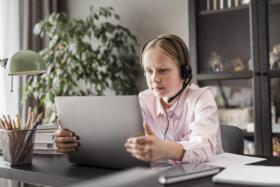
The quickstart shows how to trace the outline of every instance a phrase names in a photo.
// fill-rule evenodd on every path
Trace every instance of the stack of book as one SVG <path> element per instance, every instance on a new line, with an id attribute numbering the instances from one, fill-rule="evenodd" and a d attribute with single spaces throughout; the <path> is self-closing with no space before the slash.
<path id="1" fill-rule="evenodd" d="M 249 4 L 250 1 L 248 0 L 207 0 L 206 3 L 206 10 L 214 10 L 230 8 L 235 7 L 240 7 L 238 6 Z"/>
<path id="2" fill-rule="evenodd" d="M 251 107 L 241 107 L 239 108 L 219 108 L 219 119 L 221 124 L 229 125 L 238 127 L 241 129 L 245 130 L 248 128 L 247 125 L 247 124 L 252 122 L 254 120 L 252 119 L 253 113 L 253 108 Z"/>
<path id="3" fill-rule="evenodd" d="M 35 140 L 34 149 L 34 154 L 57 154 L 56 149 L 54 142 L 54 134 L 57 129 L 57 125 L 55 123 L 51 123 L 49 124 L 39 125 L 37 128 Z"/>

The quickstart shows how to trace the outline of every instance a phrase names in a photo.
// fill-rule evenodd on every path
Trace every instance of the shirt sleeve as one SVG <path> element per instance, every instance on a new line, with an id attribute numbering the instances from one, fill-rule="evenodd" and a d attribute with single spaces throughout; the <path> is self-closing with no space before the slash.
<path id="1" fill-rule="evenodd" d="M 218 148 L 217 144 L 221 144 L 221 142 L 218 142 L 220 137 L 220 131 L 217 106 L 213 95 L 210 89 L 207 89 L 201 94 L 193 104 L 194 120 L 189 126 L 190 133 L 184 137 L 183 136 L 179 142 L 182 145 L 184 150 L 184 154 L 181 161 L 184 162 L 200 162 L 209 161 L 216 153 Z"/>
<path id="2" fill-rule="evenodd" d="M 148 108 L 146 102 L 145 104 L 145 100 L 143 96 L 142 97 L 142 93 L 140 93 L 139 96 L 139 103 L 140 107 L 143 120 L 143 121 L 147 121 L 148 119 L 148 113 L 147 115 Z"/>

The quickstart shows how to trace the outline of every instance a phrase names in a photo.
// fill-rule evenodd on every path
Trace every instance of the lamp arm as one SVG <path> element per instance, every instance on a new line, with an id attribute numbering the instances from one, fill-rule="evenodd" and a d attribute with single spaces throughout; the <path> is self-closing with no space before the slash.
<path id="1" fill-rule="evenodd" d="M 3 68 L 7 68 L 6 67 L 8 61 L 8 58 L 3 58 L 5 59 L 0 59 L 0 64 Z"/>

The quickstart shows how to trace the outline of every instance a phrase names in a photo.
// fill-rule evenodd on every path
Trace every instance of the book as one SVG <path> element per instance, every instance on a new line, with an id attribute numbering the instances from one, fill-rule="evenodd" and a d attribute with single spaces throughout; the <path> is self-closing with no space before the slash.
<path id="1" fill-rule="evenodd" d="M 220 9 L 224 9 L 224 0 L 220 0 Z"/>
<path id="2" fill-rule="evenodd" d="M 57 149 L 53 140 L 54 136 L 54 134 L 52 133 L 37 133 L 35 138 L 34 149 L 33 153 L 36 154 L 59 154 L 56 152 L 56 148 Z"/>
<path id="3" fill-rule="evenodd" d="M 234 0 L 234 6 L 236 7 L 240 6 L 240 2 L 241 4 L 240 0 Z"/>
<path id="4" fill-rule="evenodd" d="M 54 139 L 54 133 L 41 133 L 37 132 L 35 138 L 35 143 L 53 143 Z"/>
<path id="5" fill-rule="evenodd" d="M 54 143 L 35 143 L 34 145 L 34 149 L 55 149 L 56 147 Z"/>
<path id="6" fill-rule="evenodd" d="M 210 0 L 207 0 L 206 5 L 206 10 L 209 10 L 207 11 L 211 10 L 211 4 Z"/>
<path id="7" fill-rule="evenodd" d="M 213 0 L 213 7 L 212 5 L 213 9 L 213 10 L 217 10 L 218 8 L 218 0 Z"/>
<path id="8" fill-rule="evenodd" d="M 232 0 L 227 0 L 227 7 L 230 8 L 232 7 Z"/>
<path id="9" fill-rule="evenodd" d="M 36 131 L 38 133 L 54 133 L 58 128 L 57 124 L 53 123 L 49 123 L 49 124 L 38 125 Z"/>
<path id="10" fill-rule="evenodd" d="M 62 154 L 60 153 L 59 153 L 55 150 L 57 149 L 34 149 L 33 152 L 33 154 Z"/>
<path id="11" fill-rule="evenodd" d="M 171 184 L 183 181 L 189 180 L 206 176 L 213 175 L 219 172 L 221 168 L 213 166 L 204 164 L 202 163 L 192 163 L 190 164 L 182 164 L 173 166 L 166 170 L 161 173 L 159 177 L 158 182 L 162 184 Z"/>

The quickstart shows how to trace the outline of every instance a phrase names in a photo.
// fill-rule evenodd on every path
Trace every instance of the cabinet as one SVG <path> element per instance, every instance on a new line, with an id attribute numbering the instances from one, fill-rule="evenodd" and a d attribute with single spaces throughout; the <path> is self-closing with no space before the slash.
<path id="1" fill-rule="evenodd" d="M 279 137 L 280 118 L 280 7 L 280 0 L 253 0 L 249 1 L 239 0 L 189 0 L 190 46 L 191 59 L 194 81 L 201 86 L 213 86 L 216 91 L 216 100 L 219 107 L 221 123 L 238 126 L 244 130 L 246 142 L 254 147 L 254 151 L 248 151 L 245 153 L 269 156 L 277 152 L 275 145 L 273 153 L 273 143 L 278 143 L 275 138 Z"/>

